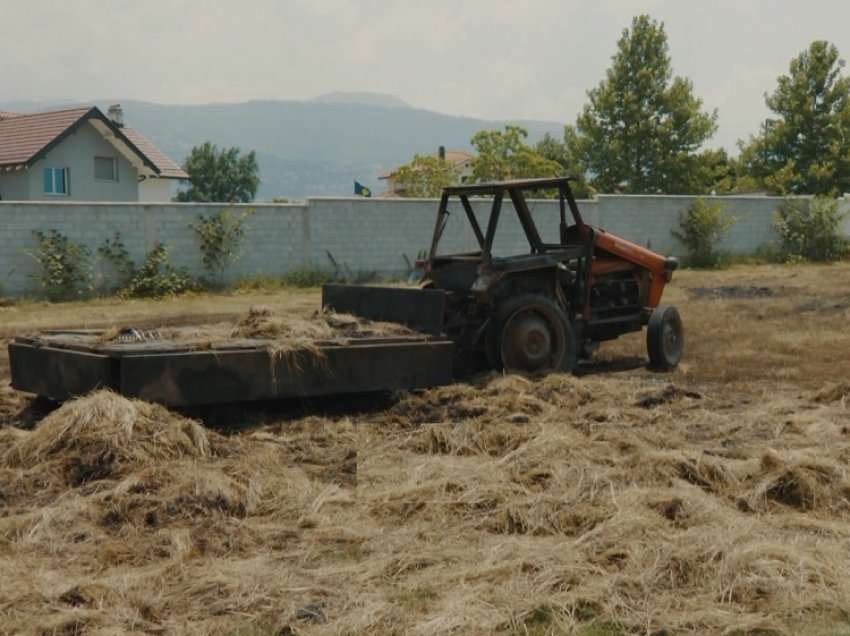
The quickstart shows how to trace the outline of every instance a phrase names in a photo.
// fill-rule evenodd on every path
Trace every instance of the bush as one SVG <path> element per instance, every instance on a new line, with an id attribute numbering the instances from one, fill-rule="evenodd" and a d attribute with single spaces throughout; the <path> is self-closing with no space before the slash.
<path id="1" fill-rule="evenodd" d="M 63 300 L 84 295 L 92 290 L 91 254 L 88 248 L 75 242 L 56 230 L 51 229 L 47 232 L 33 231 L 37 244 L 35 251 L 28 254 L 40 265 L 40 272 L 35 277 L 48 298 L 52 300 Z"/>
<path id="2" fill-rule="evenodd" d="M 679 230 L 675 230 L 671 233 L 684 245 L 687 251 L 687 264 L 696 267 L 717 267 L 721 261 L 721 253 L 715 248 L 721 239 L 736 221 L 733 217 L 726 213 L 722 204 L 717 201 L 708 202 L 702 198 L 697 198 L 686 211 L 680 215 Z"/>
<path id="3" fill-rule="evenodd" d="M 200 215 L 198 222 L 189 225 L 195 234 L 203 255 L 202 262 L 209 276 L 209 281 L 215 286 L 222 286 L 225 269 L 239 257 L 245 232 L 244 225 L 245 221 L 253 214 L 254 210 L 247 210 L 237 217 L 233 216 L 230 210 L 226 209 L 208 217 Z"/>
<path id="4" fill-rule="evenodd" d="M 121 277 L 120 282 L 119 294 L 126 297 L 137 298 L 160 297 L 180 294 L 193 288 L 194 284 L 187 271 L 173 267 L 168 260 L 168 249 L 163 243 L 157 243 L 151 251 L 146 255 L 144 263 L 137 270 L 118 232 L 112 239 L 107 239 L 97 252 L 105 259 L 111 262 Z"/>
<path id="5" fill-rule="evenodd" d="M 126 296 L 134 298 L 147 297 L 152 297 L 156 298 L 171 295 L 176 295 L 188 291 L 193 288 L 193 282 L 187 271 L 173 267 L 168 260 L 168 249 L 163 243 L 158 243 L 147 255 L 144 262 L 140 268 L 134 272 L 130 280 L 121 293 Z"/>
<path id="6" fill-rule="evenodd" d="M 840 225 L 846 214 L 839 211 L 837 200 L 820 197 L 811 200 L 787 198 L 775 213 L 774 226 L 779 236 L 780 251 L 784 261 L 806 260 L 823 262 L 839 260 L 847 256 L 850 251 L 850 241 L 840 233 Z"/>
<path id="7" fill-rule="evenodd" d="M 104 242 L 97 250 L 100 257 L 110 262 L 118 274 L 118 287 L 123 288 L 130 280 L 135 272 L 135 266 L 121 238 L 120 233 L 116 232 L 113 238 L 104 240 Z"/>

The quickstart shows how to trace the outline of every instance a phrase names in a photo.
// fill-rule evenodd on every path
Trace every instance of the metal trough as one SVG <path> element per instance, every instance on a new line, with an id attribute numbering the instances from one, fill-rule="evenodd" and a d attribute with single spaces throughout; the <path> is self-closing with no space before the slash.
<path id="1" fill-rule="evenodd" d="M 315 342 L 316 351 L 296 351 L 285 354 L 275 353 L 272 341 L 257 339 L 236 339 L 217 342 L 203 349 L 169 341 L 118 343 L 101 343 L 101 330 L 48 331 L 33 337 L 19 337 L 9 345 L 12 387 L 60 401 L 100 388 L 109 388 L 123 395 L 172 406 L 183 406 L 430 387 L 452 382 L 453 343 L 445 339 L 423 335 L 398 337 L 344 339 Z"/>

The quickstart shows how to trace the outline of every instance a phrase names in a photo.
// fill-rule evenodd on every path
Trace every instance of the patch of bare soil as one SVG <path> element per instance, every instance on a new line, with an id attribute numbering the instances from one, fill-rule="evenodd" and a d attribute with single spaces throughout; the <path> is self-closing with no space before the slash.
<path id="1" fill-rule="evenodd" d="M 777 295 L 777 289 L 766 286 L 759 286 L 723 285 L 715 287 L 697 287 L 689 288 L 688 292 L 691 297 L 697 299 L 755 299 L 771 297 Z"/>

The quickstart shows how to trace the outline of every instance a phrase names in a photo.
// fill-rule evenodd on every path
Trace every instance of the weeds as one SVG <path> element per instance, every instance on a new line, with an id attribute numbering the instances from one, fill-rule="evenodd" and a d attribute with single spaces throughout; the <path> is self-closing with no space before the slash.
<path id="1" fill-rule="evenodd" d="M 208 217 L 201 215 L 196 223 L 189 224 L 189 228 L 193 231 L 202 253 L 202 261 L 209 278 L 207 284 L 216 287 L 223 286 L 225 271 L 240 255 L 245 234 L 245 222 L 255 212 L 252 208 L 235 217 L 230 210 L 226 209 Z"/>
<path id="2" fill-rule="evenodd" d="M 141 266 L 136 268 L 121 238 L 117 232 L 112 239 L 107 239 L 98 249 L 99 256 L 110 262 L 119 274 L 119 295 L 130 298 L 157 298 L 179 294 L 192 289 L 195 285 L 187 271 L 171 265 L 168 258 L 168 249 L 163 243 L 157 243 L 147 255 Z"/>
<path id="3" fill-rule="evenodd" d="M 840 228 L 842 222 L 846 215 L 839 210 L 837 200 L 820 197 L 810 200 L 789 197 L 777 210 L 774 219 L 774 226 L 779 236 L 780 253 L 786 262 L 813 261 L 825 262 L 839 260 L 847 256 L 850 251 L 850 241 L 842 235 Z"/>
<path id="4" fill-rule="evenodd" d="M 721 255 L 716 248 L 719 242 L 735 222 L 734 218 L 725 212 L 723 204 L 718 201 L 707 202 L 704 198 L 698 198 L 680 217 L 679 230 L 673 230 L 672 234 L 684 245 L 688 253 L 687 262 L 688 266 L 711 268 L 719 266 L 722 261 Z"/>
<path id="5" fill-rule="evenodd" d="M 92 290 L 91 252 L 87 247 L 70 239 L 55 229 L 45 232 L 37 231 L 33 232 L 37 242 L 36 249 L 28 254 L 40 265 L 40 271 L 35 277 L 48 299 L 53 300 L 66 300 L 85 295 Z"/>

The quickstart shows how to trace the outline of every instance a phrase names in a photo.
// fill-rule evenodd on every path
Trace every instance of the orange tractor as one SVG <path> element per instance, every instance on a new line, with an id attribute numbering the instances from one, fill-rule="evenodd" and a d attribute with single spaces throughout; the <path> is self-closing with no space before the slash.
<path id="1" fill-rule="evenodd" d="M 424 331 L 441 334 L 455 342 L 456 372 L 476 358 L 493 368 L 532 373 L 573 370 L 579 358 L 588 357 L 600 342 L 647 327 L 647 350 L 652 367 L 671 370 L 680 362 L 684 343 L 682 319 L 674 306 L 659 305 L 665 288 L 678 264 L 676 258 L 666 257 L 583 222 L 567 178 L 510 181 L 449 187 L 442 194 L 428 258 L 416 264 L 420 291 L 364 286 L 333 285 L 325 287 L 323 303 L 339 311 L 348 311 L 368 318 L 405 322 Z M 527 202 L 526 192 L 555 191 L 560 203 L 556 242 L 544 242 Z M 528 242 L 522 254 L 495 255 L 506 195 Z M 442 245 L 451 214 L 465 215 L 479 248 L 469 253 L 445 254 Z M 490 199 L 489 214 L 480 220 L 474 209 L 482 196 Z"/>

